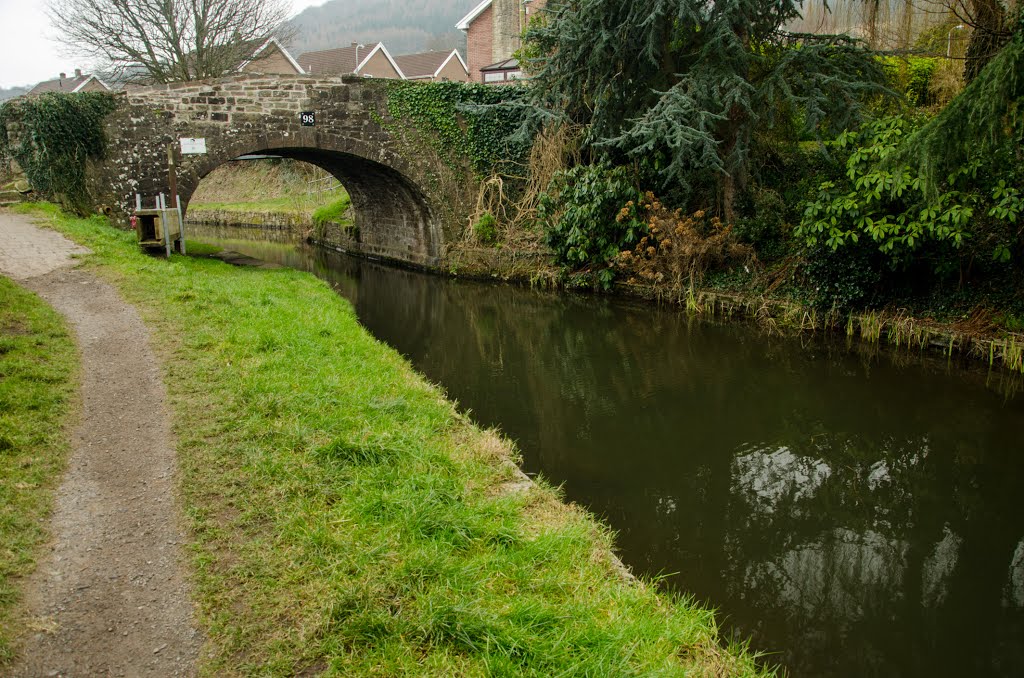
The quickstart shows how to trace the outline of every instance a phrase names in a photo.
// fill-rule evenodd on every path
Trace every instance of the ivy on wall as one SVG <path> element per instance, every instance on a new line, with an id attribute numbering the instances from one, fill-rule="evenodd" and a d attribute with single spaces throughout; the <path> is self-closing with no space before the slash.
<path id="1" fill-rule="evenodd" d="M 525 98 L 525 88 L 491 86 L 450 82 L 423 83 L 394 80 L 388 82 L 388 110 L 393 120 L 409 122 L 422 132 L 433 133 L 431 143 L 442 158 L 454 168 L 467 159 L 478 176 L 483 177 L 500 171 L 503 164 L 521 162 L 530 148 L 530 142 L 512 137 L 524 122 L 523 108 L 516 105 Z"/>
<path id="2" fill-rule="evenodd" d="M 9 101 L 0 106 L 0 157 L 14 159 L 25 173 L 34 190 L 47 198 L 58 201 L 77 212 L 84 213 L 89 209 L 89 197 L 85 182 L 86 160 L 102 159 L 106 150 L 102 121 L 116 106 L 114 96 L 104 93 L 47 93 L 39 96 Z M 17 123 L 17 128 L 9 130 L 8 123 Z"/>

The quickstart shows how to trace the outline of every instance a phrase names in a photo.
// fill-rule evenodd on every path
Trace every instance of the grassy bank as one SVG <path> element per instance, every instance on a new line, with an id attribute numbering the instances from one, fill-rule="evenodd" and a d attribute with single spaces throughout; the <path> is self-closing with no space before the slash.
<path id="1" fill-rule="evenodd" d="M 20 599 L 19 579 L 33 570 L 35 551 L 45 537 L 44 524 L 52 503 L 53 490 L 64 467 L 68 444 L 66 426 L 75 385 L 78 352 L 59 315 L 37 297 L 0 276 L 0 667 L 12 658 L 12 642 L 17 630 L 14 612 Z"/>
<path id="2" fill-rule="evenodd" d="M 110 229 L 101 221 L 74 220 L 50 213 L 54 226 L 95 251 L 86 263 L 118 285 L 155 331 L 155 342 L 165 364 L 182 469 L 183 499 L 194 536 L 192 551 L 200 618 L 211 641 L 204 674 L 461 675 L 755 675 L 759 670 L 741 649 L 720 647 L 712 613 L 691 603 L 659 593 L 652 584 L 625 579 L 610 553 L 612 535 L 581 509 L 563 504 L 554 488 L 524 483 L 512 463 L 513 447 L 494 433 L 478 430 L 398 355 L 362 330 L 350 305 L 310 275 L 287 270 L 249 270 L 206 259 L 173 257 L 170 262 L 138 253 L 130 235 Z"/>

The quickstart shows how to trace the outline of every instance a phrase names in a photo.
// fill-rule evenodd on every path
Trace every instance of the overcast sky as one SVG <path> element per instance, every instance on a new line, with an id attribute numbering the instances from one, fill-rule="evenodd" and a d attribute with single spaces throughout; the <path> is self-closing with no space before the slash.
<path id="1" fill-rule="evenodd" d="M 45 13 L 46 0 L 0 0 L 0 88 L 32 84 L 57 77 L 61 72 L 72 73 L 76 67 L 88 72 L 89 65 L 61 53 L 58 35 L 51 25 Z M 328 0 L 292 0 L 293 15 L 308 7 L 321 5 Z"/>

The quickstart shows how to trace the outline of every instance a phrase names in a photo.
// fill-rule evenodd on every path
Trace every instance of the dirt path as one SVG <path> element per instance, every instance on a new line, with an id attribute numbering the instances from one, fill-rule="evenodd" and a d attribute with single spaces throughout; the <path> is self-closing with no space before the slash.
<path id="1" fill-rule="evenodd" d="M 40 295 L 70 321 L 82 355 L 82 413 L 74 435 L 68 471 L 59 489 L 51 526 L 52 542 L 26 586 L 27 628 L 21 663 L 11 667 L 11 676 L 192 676 L 202 638 L 194 627 L 191 599 L 184 574 L 183 537 L 175 493 L 176 462 L 159 368 L 149 347 L 150 335 L 133 308 L 111 287 L 87 272 L 71 269 L 71 255 L 85 251 L 58 234 L 35 227 L 26 218 L 0 211 L 0 272 Z"/>

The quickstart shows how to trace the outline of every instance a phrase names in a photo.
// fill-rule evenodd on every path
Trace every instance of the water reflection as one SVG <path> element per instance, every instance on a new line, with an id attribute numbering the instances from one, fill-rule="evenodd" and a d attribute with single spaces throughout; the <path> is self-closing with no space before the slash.
<path id="1" fill-rule="evenodd" d="M 801 676 L 1024 675 L 1024 515 L 1016 498 L 1024 463 L 1024 400 L 984 388 L 985 375 L 881 357 L 871 361 L 836 344 L 771 340 L 743 326 L 697 323 L 680 313 L 620 303 L 446 280 L 307 250 L 234 244 L 238 250 L 316 272 L 352 301 L 365 327 L 403 353 L 429 378 L 440 383 L 482 424 L 499 426 L 522 446 L 525 468 L 564 485 L 567 496 L 604 516 L 619 533 L 624 559 L 641 572 L 670 574 L 667 584 L 716 606 L 728 626 Z"/>

